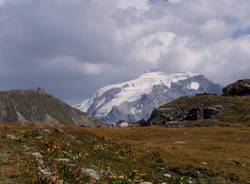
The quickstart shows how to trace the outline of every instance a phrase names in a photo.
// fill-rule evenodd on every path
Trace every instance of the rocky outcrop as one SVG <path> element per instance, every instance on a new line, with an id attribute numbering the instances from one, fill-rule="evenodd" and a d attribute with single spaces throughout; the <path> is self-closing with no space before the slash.
<path id="1" fill-rule="evenodd" d="M 250 124 L 250 96 L 229 96 L 209 95 L 201 95 L 189 97 L 182 97 L 178 99 L 164 105 L 158 108 L 153 111 L 150 117 L 145 125 L 162 125 L 166 126 L 171 125 L 177 125 L 191 122 L 196 124 L 199 122 L 216 122 L 220 123 L 225 124 L 237 123 Z M 210 121 L 196 121 L 198 120 L 212 120 Z"/>
<path id="2" fill-rule="evenodd" d="M 220 105 L 215 105 L 217 106 L 203 108 L 202 111 L 203 120 L 204 119 L 216 119 L 218 114 L 221 112 L 222 112 L 222 111 L 224 107 Z"/>
<path id="3" fill-rule="evenodd" d="M 245 79 L 247 80 L 240 80 L 236 82 L 229 85 L 223 89 L 223 95 L 228 96 L 249 96 L 250 94 L 250 79 Z"/>
<path id="4" fill-rule="evenodd" d="M 194 96 L 190 97 L 182 97 L 178 99 L 164 105 L 159 108 L 154 110 L 149 120 L 148 119 L 148 124 L 161 125 L 178 124 L 186 122 L 191 122 L 199 120 L 214 120 L 220 123 L 250 123 L 250 78 L 245 80 L 240 80 L 236 82 L 229 85 L 223 89 L 223 94 L 219 95 L 208 93 L 199 93 Z"/>
<path id="5" fill-rule="evenodd" d="M 201 119 L 216 119 L 218 114 L 223 111 L 223 106 L 222 106 L 216 105 L 218 106 L 204 107 L 200 107 L 198 106 L 194 108 L 186 109 L 180 108 L 162 107 L 158 109 L 155 109 L 152 114 L 150 119 L 148 120 L 148 124 L 159 125 L 163 125 L 171 123 L 176 123 L 188 121 L 193 121 Z"/>
<path id="6" fill-rule="evenodd" d="M 150 122 L 146 121 L 143 119 L 139 121 L 134 124 L 140 126 L 142 127 L 149 126 L 151 125 Z"/>
<path id="7" fill-rule="evenodd" d="M 75 109 L 49 94 L 40 89 L 35 90 L 18 90 L 4 91 L 0 92 L 0 122 L 9 123 L 24 123 L 61 124 L 75 124 L 94 127 L 100 126 L 102 125 L 100 121 L 76 109 Z"/>

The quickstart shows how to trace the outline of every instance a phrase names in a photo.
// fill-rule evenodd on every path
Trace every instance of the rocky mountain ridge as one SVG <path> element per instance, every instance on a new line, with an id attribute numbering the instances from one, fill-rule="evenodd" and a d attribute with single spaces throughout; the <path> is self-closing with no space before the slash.
<path id="1" fill-rule="evenodd" d="M 74 124 L 94 127 L 102 125 L 100 121 L 95 118 L 88 115 L 78 110 L 73 108 L 60 100 L 48 94 L 41 89 L 37 89 L 35 90 L 18 90 L 4 91 L 0 91 L 0 122 L 5 123 L 21 123 L 25 124 L 29 123 L 42 124 Z"/>

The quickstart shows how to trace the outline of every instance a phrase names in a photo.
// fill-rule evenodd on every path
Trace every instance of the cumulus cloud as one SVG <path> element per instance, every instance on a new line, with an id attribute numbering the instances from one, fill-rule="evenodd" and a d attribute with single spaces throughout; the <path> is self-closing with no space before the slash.
<path id="1" fill-rule="evenodd" d="M 250 64 L 250 0 L 188 0 L 108 0 L 104 1 L 92 0 L 0 0 L 0 89 L 19 88 L 27 88 L 39 86 L 44 87 L 50 92 L 72 103 L 89 96 L 95 89 L 107 84 L 129 79 L 148 69 L 159 68 L 167 72 L 184 72 L 189 71 L 203 74 L 217 82 L 225 83 L 242 78 L 249 78 Z"/>

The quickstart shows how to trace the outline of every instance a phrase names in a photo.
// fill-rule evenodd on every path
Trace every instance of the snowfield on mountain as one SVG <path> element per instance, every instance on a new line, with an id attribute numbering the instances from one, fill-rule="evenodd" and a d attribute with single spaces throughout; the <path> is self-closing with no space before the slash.
<path id="1" fill-rule="evenodd" d="M 134 122 L 144 119 L 148 119 L 153 109 L 173 100 L 181 96 L 191 96 L 200 93 L 208 92 L 209 93 L 220 93 L 222 87 L 218 84 L 216 84 L 201 75 L 189 72 L 187 73 L 179 73 L 169 74 L 158 71 L 156 72 L 147 72 L 133 80 L 116 84 L 105 86 L 97 91 L 92 98 L 85 100 L 75 107 L 82 111 L 94 116 L 107 123 L 116 122 L 123 120 Z"/>

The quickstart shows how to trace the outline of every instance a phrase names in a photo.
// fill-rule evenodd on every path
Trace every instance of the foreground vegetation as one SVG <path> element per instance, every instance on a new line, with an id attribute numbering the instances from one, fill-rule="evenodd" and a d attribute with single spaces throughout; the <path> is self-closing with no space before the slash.
<path id="1" fill-rule="evenodd" d="M 20 126 L 10 125 L 6 126 L 2 125 L 0 129 L 0 183 L 32 183 L 36 184 L 59 183 L 99 183 L 115 184 L 138 183 L 148 182 L 155 183 L 186 184 L 190 183 L 205 184 L 250 183 L 250 127 L 230 127 L 224 128 L 220 127 L 200 128 L 162 128 L 158 127 L 142 128 L 108 129 L 109 128 L 92 129 L 69 126 L 57 127 Z"/>

